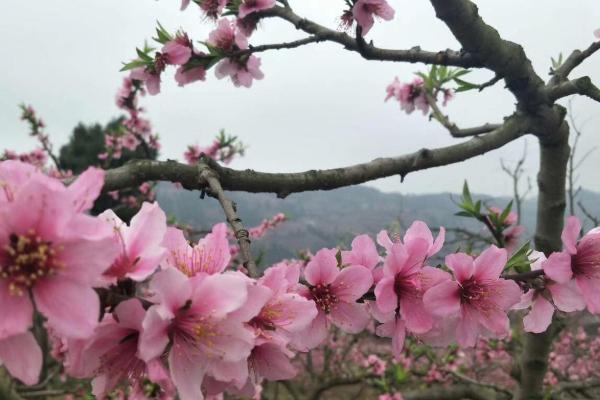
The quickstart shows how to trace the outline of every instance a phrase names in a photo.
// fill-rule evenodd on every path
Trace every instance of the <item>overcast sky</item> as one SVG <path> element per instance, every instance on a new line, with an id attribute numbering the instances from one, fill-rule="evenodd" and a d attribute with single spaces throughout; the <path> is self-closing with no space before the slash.
<path id="1" fill-rule="evenodd" d="M 420 114 L 405 115 L 395 103 L 384 103 L 385 87 L 396 75 L 402 80 L 411 80 L 413 72 L 427 68 L 420 64 L 368 62 L 334 44 L 316 44 L 297 49 L 261 54 L 265 78 L 250 89 L 236 88 L 228 80 L 217 80 L 211 70 L 206 81 L 180 88 L 173 81 L 173 69 L 165 73 L 161 95 L 143 98 L 142 102 L 162 140 L 161 158 L 181 158 L 188 143 L 207 144 L 220 128 L 239 136 L 249 147 L 247 156 L 234 162 L 231 167 L 271 171 L 293 171 L 344 166 L 383 156 L 395 156 L 423 148 L 457 143 L 444 129 Z M 45 120 L 54 143 L 64 144 L 77 122 L 105 122 L 120 113 L 113 100 L 124 74 L 119 72 L 121 62 L 134 58 L 136 48 L 152 35 L 157 19 L 171 32 L 181 26 L 196 40 L 204 40 L 214 25 L 202 20 L 196 6 L 180 13 L 178 0 L 78 0 L 28 1 L 0 0 L 0 149 L 30 150 L 34 144 L 19 116 L 18 103 L 25 102 L 33 105 Z M 476 2 L 484 19 L 497 28 L 503 37 L 522 44 L 539 74 L 546 80 L 551 58 L 589 45 L 594 39 L 592 32 L 600 26 L 600 1 L 596 0 L 481 0 Z M 369 183 L 383 190 L 410 193 L 458 191 L 467 177 L 474 191 L 495 194 L 510 194 L 511 182 L 499 169 L 500 158 L 510 163 L 517 160 L 524 146 L 524 138 L 486 155 L 454 166 L 410 174 L 402 184 L 397 176 Z M 417 45 L 429 50 L 460 49 L 446 26 L 436 18 L 429 1 L 389 0 L 397 12 L 394 21 L 377 23 L 368 35 L 378 46 L 405 49 Z M 499 122 L 514 109 L 514 99 L 500 84 L 481 93 L 460 94 L 445 110 L 456 123 L 464 127 L 490 122 Z M 340 0 L 289 0 L 296 12 L 335 29 L 344 2 Z M 598 104 L 579 97 L 573 104 L 579 122 L 585 124 L 582 149 L 600 145 Z M 300 38 L 300 33 L 284 22 L 267 20 L 251 39 L 252 44 L 270 43 Z M 580 181 L 585 188 L 599 190 L 600 151 L 596 151 L 582 166 Z M 573 76 L 589 75 L 600 84 L 600 53 L 576 70 Z M 530 137 L 526 170 L 534 183 L 539 155 L 534 138 Z M 475 71 L 467 79 L 482 82 L 493 76 L 488 72 Z"/>

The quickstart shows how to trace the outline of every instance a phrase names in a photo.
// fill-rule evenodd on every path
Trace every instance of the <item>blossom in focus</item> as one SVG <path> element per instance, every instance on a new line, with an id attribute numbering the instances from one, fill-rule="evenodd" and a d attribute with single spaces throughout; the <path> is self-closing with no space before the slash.
<path id="1" fill-rule="evenodd" d="M 368 291 L 372 284 L 372 277 L 370 271 L 365 267 L 358 265 L 351 265 L 340 270 L 337 265 L 336 250 L 332 249 L 322 249 L 316 253 L 304 270 L 304 276 L 308 284 L 301 292 L 306 298 L 314 301 L 318 308 L 318 314 L 306 332 L 301 333 L 299 339 L 303 344 L 303 348 L 311 348 L 321 343 L 327 334 L 328 323 L 332 323 L 344 331 L 350 333 L 358 333 L 364 329 L 369 320 L 368 314 L 365 305 L 355 302 Z"/>
<path id="2" fill-rule="evenodd" d="M 513 281 L 499 278 L 507 261 L 507 255 L 506 250 L 492 246 L 483 252 L 475 259 L 465 253 L 458 253 L 447 255 L 445 262 L 453 272 L 455 280 L 449 280 L 438 284 L 427 291 L 423 298 L 424 304 L 430 312 L 441 317 L 458 314 L 459 318 L 456 333 L 456 339 L 461 346 L 474 346 L 480 333 L 487 333 L 497 337 L 507 336 L 509 329 L 508 310 L 520 301 L 522 292 L 519 286 Z"/>
<path id="3" fill-rule="evenodd" d="M 184 86 L 188 84 L 199 80 L 204 81 L 206 77 L 206 72 L 205 68 L 201 66 L 188 68 L 182 65 L 176 71 L 175 75 L 175 79 L 179 86 Z"/>
<path id="4" fill-rule="evenodd" d="M 190 277 L 198 275 L 210 275 L 217 274 L 224 271 L 229 264 L 231 258 L 227 236 L 227 227 L 225 223 L 220 223 L 213 226 L 212 231 L 203 238 L 196 245 L 191 246 L 185 238 L 182 231 L 176 228 L 169 227 L 164 238 L 163 246 L 168 249 L 167 256 L 163 263 L 165 267 L 174 267 Z"/>
<path id="5" fill-rule="evenodd" d="M 236 26 L 235 22 L 227 19 L 220 19 L 216 29 L 210 32 L 207 43 L 225 52 L 230 52 L 239 49 L 246 49 L 248 46 L 247 38 Z"/>
<path id="6" fill-rule="evenodd" d="M 166 256 L 168 250 L 161 245 L 167 230 L 166 216 L 157 203 L 150 203 L 144 202 L 136 215 L 132 218 L 129 227 L 110 209 L 101 214 L 99 218 L 106 220 L 113 228 L 113 236 L 120 253 L 108 270 L 104 272 L 104 277 L 112 283 L 122 279 L 129 278 L 135 281 L 143 281 L 153 273 Z"/>
<path id="7" fill-rule="evenodd" d="M 178 33 L 175 39 L 167 42 L 164 44 L 161 50 L 162 54 L 165 58 L 165 63 L 173 65 L 182 65 L 188 62 L 191 57 L 192 53 L 192 46 L 191 42 L 185 33 Z"/>
<path id="8" fill-rule="evenodd" d="M 100 219 L 86 214 L 99 194 L 104 182 L 104 171 L 90 168 L 80 175 L 77 180 L 67 187 L 60 181 L 46 176 L 29 165 L 11 161 L 0 162 L 0 180 L 4 183 L 0 203 L 0 340 L 26 331 L 32 326 L 33 302 L 40 313 L 46 317 L 50 325 L 62 335 L 68 337 L 86 337 L 92 334 L 98 320 L 100 306 L 98 296 L 92 287 L 115 258 L 118 250 L 113 241 L 111 228 Z"/>
<path id="9" fill-rule="evenodd" d="M 344 264 L 361 265 L 372 271 L 380 261 L 380 257 L 374 242 L 368 235 L 359 235 L 353 239 L 350 251 L 342 251 L 342 261 Z"/>
<path id="10" fill-rule="evenodd" d="M 249 316 L 244 313 L 239 317 L 234 317 L 233 313 L 243 307 L 248 300 L 247 283 L 248 279 L 237 273 L 228 273 L 205 276 L 200 279 L 190 279 L 176 268 L 168 268 L 154 275 L 150 285 L 150 289 L 158 303 L 147 311 L 140 340 L 139 353 L 142 360 L 149 361 L 161 356 L 166 352 L 171 376 L 182 400 L 193 400 L 202 399 L 202 382 L 205 375 L 218 375 L 219 371 L 223 371 L 224 365 L 235 365 L 247 359 L 254 345 L 254 337 L 251 330 L 243 325 Z M 246 382 L 247 370 L 233 371 L 224 370 L 233 380 Z"/>
<path id="11" fill-rule="evenodd" d="M 389 5 L 386 0 L 358 0 L 353 6 L 352 10 L 354 18 L 363 31 L 363 35 L 366 35 L 372 27 L 374 23 L 374 17 L 378 17 L 384 20 L 389 21 L 393 19 L 395 12 Z"/>

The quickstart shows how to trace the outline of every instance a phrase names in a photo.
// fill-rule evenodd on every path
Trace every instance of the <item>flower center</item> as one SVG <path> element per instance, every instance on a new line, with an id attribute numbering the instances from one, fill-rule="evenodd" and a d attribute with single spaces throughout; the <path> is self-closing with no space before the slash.
<path id="1" fill-rule="evenodd" d="M 323 285 L 319 284 L 310 288 L 313 299 L 317 305 L 319 307 L 326 313 L 330 313 L 332 309 L 339 301 L 338 297 L 333 293 L 331 291 L 330 285 Z"/>
<path id="2" fill-rule="evenodd" d="M 201 9 L 203 9 L 206 14 L 206 16 L 213 19 L 217 19 L 219 15 L 220 11 L 220 7 L 219 0 L 203 0 L 200 5 Z"/>
<path id="3" fill-rule="evenodd" d="M 462 288 L 461 293 L 461 303 L 476 303 L 484 299 L 488 296 L 488 292 L 487 287 L 478 283 L 478 282 L 471 278 L 461 284 Z"/>
<path id="4" fill-rule="evenodd" d="M 4 246 L 4 251 L 5 261 L 0 267 L 0 278 L 8 280 L 9 284 L 9 291 L 11 295 L 23 295 L 26 290 L 34 286 L 37 281 L 46 276 L 51 276 L 56 274 L 58 270 L 64 268 L 64 264 L 56 259 L 56 248 L 49 242 L 45 241 L 32 230 L 25 235 L 10 234 L 9 239 L 9 243 Z"/>

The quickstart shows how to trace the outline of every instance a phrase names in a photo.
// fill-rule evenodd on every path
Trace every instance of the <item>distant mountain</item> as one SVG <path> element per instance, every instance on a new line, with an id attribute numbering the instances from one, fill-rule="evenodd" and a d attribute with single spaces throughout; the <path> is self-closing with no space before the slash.
<path id="1" fill-rule="evenodd" d="M 454 216 L 458 209 L 452 200 L 457 201 L 460 196 L 447 193 L 420 195 L 407 195 L 396 193 L 386 193 L 364 186 L 355 186 L 336 190 L 293 194 L 284 200 L 268 194 L 231 193 L 227 194 L 237 203 L 240 216 L 247 227 L 258 225 L 264 218 L 268 218 L 279 212 L 285 213 L 290 219 L 252 245 L 255 253 L 264 252 L 266 265 L 284 258 L 296 257 L 298 250 L 309 249 L 314 251 L 323 247 L 332 247 L 338 245 L 348 245 L 356 234 L 367 233 L 374 235 L 384 228 L 396 233 L 403 231 L 415 220 L 423 220 L 432 227 L 461 228 L 476 231 L 482 228 L 472 220 Z M 223 212 L 216 200 L 209 198 L 200 200 L 200 193 L 178 190 L 172 184 L 160 184 L 157 197 L 163 209 L 169 214 L 197 229 L 208 230 L 213 224 L 224 220 Z M 600 215 L 600 194 L 583 190 L 578 197 L 593 215 Z M 529 235 L 534 231 L 536 200 L 532 198 L 524 203 L 523 222 Z M 474 195 L 492 205 L 505 206 L 511 198 Z"/>

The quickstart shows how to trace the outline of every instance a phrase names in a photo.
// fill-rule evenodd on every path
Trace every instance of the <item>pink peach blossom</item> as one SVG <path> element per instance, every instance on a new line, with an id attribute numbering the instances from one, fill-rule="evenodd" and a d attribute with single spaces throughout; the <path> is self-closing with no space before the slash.
<path id="1" fill-rule="evenodd" d="M 459 319 L 456 331 L 456 337 L 459 344 L 463 346 L 474 346 L 480 332 L 488 332 L 498 337 L 507 336 L 509 329 L 509 321 L 506 313 L 514 305 L 519 302 L 522 293 L 520 287 L 513 281 L 503 279 L 499 277 L 507 261 L 507 255 L 506 250 L 492 246 L 483 252 L 475 260 L 469 255 L 462 253 L 451 254 L 446 257 L 446 263 L 453 273 L 456 280 L 448 280 L 433 287 L 426 292 L 423 299 L 426 307 L 431 312 L 440 316 L 448 316 L 454 314 L 459 314 Z"/>
<path id="2" fill-rule="evenodd" d="M 211 233 L 208 234 L 192 247 L 185 238 L 182 231 L 173 227 L 168 228 L 164 238 L 163 244 L 168 250 L 167 257 L 164 262 L 164 266 L 175 267 L 190 277 L 202 274 L 216 274 L 225 270 L 230 263 L 231 257 L 229 250 L 229 243 L 227 239 L 227 227 L 224 223 L 220 223 L 213 226 Z"/>
<path id="3" fill-rule="evenodd" d="M 188 62 L 191 57 L 192 53 L 192 48 L 191 43 L 186 34 L 179 34 L 175 39 L 165 43 L 161 50 L 162 54 L 166 57 L 165 63 L 173 65 L 182 65 Z"/>
<path id="4" fill-rule="evenodd" d="M 364 329 L 369 320 L 365 305 L 355 302 L 368 291 L 372 284 L 372 277 L 370 271 L 365 267 L 358 265 L 351 265 L 340 270 L 337 265 L 336 251 L 331 249 L 323 249 L 318 251 L 308 264 L 304 271 L 304 276 L 309 286 L 303 290 L 304 296 L 315 302 L 318 308 L 318 315 L 306 331 L 300 334 L 299 342 L 305 341 L 299 346 L 308 348 L 318 344 L 326 337 L 328 323 L 332 323 L 348 333 L 358 333 Z"/>
<path id="5" fill-rule="evenodd" d="M 242 0 L 242 1 L 239 7 L 238 17 L 243 18 L 250 14 L 255 12 L 265 10 L 274 7 L 276 3 L 276 0 Z"/>
<path id="6" fill-rule="evenodd" d="M 581 228 L 581 223 L 577 217 L 570 216 L 561 235 L 564 247 L 562 252 L 552 253 L 542 267 L 546 276 L 558 283 L 566 283 L 574 279 L 580 292 L 584 299 L 589 311 L 594 314 L 600 313 L 600 294 L 596 288 L 600 285 L 600 236 L 600 232 L 593 230 L 585 235 L 581 240 L 577 241 Z"/>
<path id="7" fill-rule="evenodd" d="M 8 373 L 22 382 L 27 385 L 32 385 L 37 384 L 42 367 L 42 362 L 43 358 L 42 351 L 31 332 L 25 332 L 0 339 L 0 365 L 4 365 L 8 371 Z"/>
<path id="8" fill-rule="evenodd" d="M 110 209 L 101 214 L 99 218 L 106 220 L 113 228 L 113 236 L 117 246 L 120 250 L 120 254 L 107 271 L 103 275 L 110 283 L 114 283 L 118 280 L 129 278 L 135 281 L 143 281 L 152 274 L 167 255 L 167 249 L 161 245 L 167 230 L 166 216 L 157 203 L 150 203 L 144 202 L 140 210 L 131 220 L 130 227 L 125 223 Z"/>
<path id="9" fill-rule="evenodd" d="M 369 32 L 373 25 L 375 16 L 387 21 L 393 20 L 395 12 L 389 5 L 386 0 L 358 0 L 354 5 L 352 9 L 354 17 L 358 24 L 363 30 L 362 34 L 365 35 Z"/>
<path id="10" fill-rule="evenodd" d="M 92 217 L 83 213 L 91 208 L 103 185 L 104 171 L 91 168 L 83 173 L 67 188 L 58 180 L 46 176 L 39 172 L 31 173 L 30 167 L 23 164 L 4 165 L 7 161 L 0 164 L 0 175 L 8 175 L 8 186 L 4 188 L 9 200 L 2 203 L 0 210 L 0 339 L 26 332 L 32 324 L 33 300 L 38 311 L 44 315 L 52 327 L 65 337 L 86 337 L 91 335 L 97 324 L 99 313 L 99 299 L 92 287 L 113 261 L 118 251 L 112 240 L 111 228 L 98 218 Z M 14 183 L 15 176 L 28 176 L 21 183 Z"/>
<path id="11" fill-rule="evenodd" d="M 190 279 L 176 268 L 169 268 L 156 274 L 151 282 L 150 288 L 159 303 L 147 311 L 140 340 L 139 353 L 141 358 L 146 361 L 153 360 L 167 351 L 170 374 L 182 400 L 193 400 L 202 399 L 202 379 L 207 373 L 214 375 L 221 371 L 230 374 L 239 372 L 223 369 L 223 362 L 233 367 L 248 357 L 254 345 L 254 336 L 243 324 L 248 316 L 246 312 L 235 318 L 232 314 L 243 307 L 249 298 L 247 294 L 247 279 L 237 273 L 230 273 L 205 276 L 200 279 Z M 232 376 L 232 380 L 246 380 L 247 370 L 239 370 L 240 376 Z"/>
<path id="12" fill-rule="evenodd" d="M 237 29 L 235 22 L 225 19 L 220 19 L 216 29 L 210 32 L 207 43 L 225 52 L 230 52 L 236 49 L 246 49 L 248 46 L 247 37 Z"/>
<path id="13" fill-rule="evenodd" d="M 199 80 L 204 81 L 206 77 L 206 72 L 205 68 L 201 66 L 197 67 L 187 68 L 184 66 L 180 66 L 176 71 L 175 75 L 175 79 L 179 86 L 184 86 L 188 84 Z"/>
<path id="14" fill-rule="evenodd" d="M 342 251 L 342 261 L 344 264 L 361 265 L 372 271 L 380 261 L 380 257 L 373 240 L 367 235 L 359 235 L 352 240 L 352 251 Z"/>
<path id="15" fill-rule="evenodd" d="M 222 79 L 229 76 L 236 87 L 242 86 L 251 88 L 253 80 L 260 80 L 264 78 L 264 73 L 260 70 L 261 60 L 257 56 L 252 55 L 243 63 L 237 60 L 227 59 L 222 60 L 217 66 L 215 70 L 215 75 L 218 79 Z"/>

